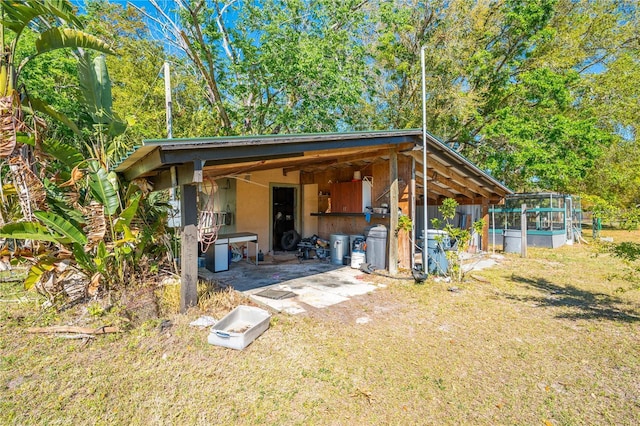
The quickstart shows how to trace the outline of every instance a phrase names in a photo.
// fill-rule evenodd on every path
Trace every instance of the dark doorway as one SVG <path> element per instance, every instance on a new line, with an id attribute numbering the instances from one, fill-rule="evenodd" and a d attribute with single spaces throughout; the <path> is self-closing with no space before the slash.
<path id="1" fill-rule="evenodd" d="M 295 188 L 291 187 L 272 187 L 272 209 L 273 215 L 272 219 L 273 227 L 273 245 L 272 249 L 275 251 L 282 251 L 286 249 L 282 247 L 282 238 L 284 233 L 295 229 Z"/>

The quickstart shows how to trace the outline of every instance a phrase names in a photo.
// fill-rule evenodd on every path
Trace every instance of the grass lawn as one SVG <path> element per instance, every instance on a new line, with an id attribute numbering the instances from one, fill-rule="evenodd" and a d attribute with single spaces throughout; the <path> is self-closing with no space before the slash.
<path id="1" fill-rule="evenodd" d="M 78 307 L 60 313 L 39 309 L 36 295 L 22 292 L 20 283 L 0 282 L 0 424 L 346 424 L 520 424 L 525 425 L 640 424 L 640 291 L 623 278 L 625 267 L 621 261 L 583 244 L 555 249 L 529 249 L 529 259 L 507 254 L 498 266 L 471 274 L 467 281 L 457 285 L 433 282 L 418 286 L 407 280 L 385 280 L 386 287 L 336 306 L 297 316 L 273 315 L 270 329 L 242 352 L 208 345 L 208 330 L 189 327 L 188 323 L 203 314 L 221 315 L 243 300 L 228 293 L 211 297 L 186 315 L 165 314 L 172 327 L 159 327 L 161 320 L 149 321 L 125 333 L 97 337 L 89 342 L 25 333 L 26 327 L 59 324 L 105 324 L 112 316 L 97 317 Z M 608 231 L 605 236 L 640 242 L 640 232 Z"/>

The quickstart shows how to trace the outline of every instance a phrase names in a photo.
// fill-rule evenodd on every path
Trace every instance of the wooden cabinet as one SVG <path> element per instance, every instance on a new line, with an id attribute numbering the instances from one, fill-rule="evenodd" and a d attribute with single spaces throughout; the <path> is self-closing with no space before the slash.
<path id="1" fill-rule="evenodd" d="M 372 187 L 369 181 L 356 180 L 355 181 L 331 184 L 331 212 L 336 213 L 360 213 L 365 212 L 365 208 L 371 205 L 371 191 Z"/>

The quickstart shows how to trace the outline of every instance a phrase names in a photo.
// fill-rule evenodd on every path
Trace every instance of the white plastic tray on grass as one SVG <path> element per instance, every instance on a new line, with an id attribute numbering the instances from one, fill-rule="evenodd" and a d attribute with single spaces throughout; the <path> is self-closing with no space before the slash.
<path id="1" fill-rule="evenodd" d="M 271 314 L 267 311 L 260 308 L 244 305 L 240 305 L 211 327 L 208 339 L 208 343 L 219 346 L 240 350 L 246 347 L 269 328 Z"/>

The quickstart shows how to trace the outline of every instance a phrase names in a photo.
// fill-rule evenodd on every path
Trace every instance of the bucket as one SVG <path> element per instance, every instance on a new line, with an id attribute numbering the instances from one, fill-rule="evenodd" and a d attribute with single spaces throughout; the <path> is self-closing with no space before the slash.
<path id="1" fill-rule="evenodd" d="M 331 263 L 337 265 L 342 265 L 344 256 L 349 255 L 349 236 L 345 234 L 331 234 L 330 237 Z"/>
<path id="2" fill-rule="evenodd" d="M 366 254 L 363 252 L 353 252 L 351 256 L 351 268 L 358 269 L 360 268 L 361 264 L 365 263 Z"/>

